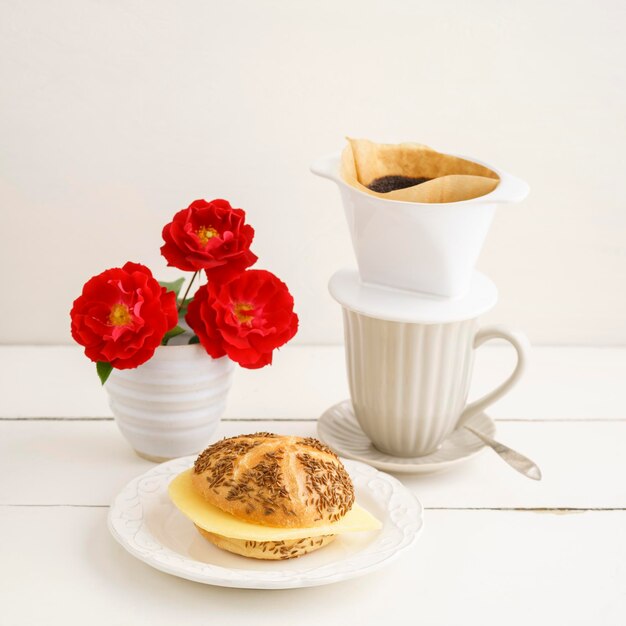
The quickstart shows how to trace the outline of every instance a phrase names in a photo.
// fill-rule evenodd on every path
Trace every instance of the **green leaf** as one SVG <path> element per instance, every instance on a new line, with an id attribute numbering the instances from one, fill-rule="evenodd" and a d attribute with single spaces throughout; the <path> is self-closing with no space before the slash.
<path id="1" fill-rule="evenodd" d="M 193 344 L 197 344 L 200 343 L 197 335 L 193 335 L 188 342 L 189 345 Z"/>
<path id="2" fill-rule="evenodd" d="M 184 329 L 177 325 L 166 333 L 163 338 L 161 343 L 163 344 L 161 345 L 167 345 L 168 341 L 172 338 L 181 334 L 185 332 L 185 329 Z"/>
<path id="3" fill-rule="evenodd" d="M 168 282 L 164 281 L 159 281 L 159 285 L 165 288 L 169 291 L 172 291 L 176 294 L 177 298 L 186 278 L 182 277 L 176 280 Z"/>
<path id="4" fill-rule="evenodd" d="M 102 362 L 100 361 L 96 363 L 96 367 L 97 373 L 101 381 L 101 384 L 104 385 L 112 371 L 114 367 L 108 362 Z"/>

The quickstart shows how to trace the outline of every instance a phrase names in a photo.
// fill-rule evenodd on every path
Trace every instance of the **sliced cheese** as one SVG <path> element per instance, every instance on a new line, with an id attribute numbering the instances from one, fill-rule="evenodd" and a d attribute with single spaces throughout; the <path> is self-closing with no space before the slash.
<path id="1" fill-rule="evenodd" d="M 191 477 L 193 468 L 176 476 L 171 482 L 168 489 L 171 500 L 179 510 L 198 526 L 207 531 L 231 538 L 255 541 L 274 541 L 312 537 L 351 532 L 379 530 L 382 526 L 381 522 L 364 509 L 355 503 L 350 511 L 339 521 L 319 526 L 306 528 L 281 528 L 249 523 L 221 510 L 208 502 L 194 489 Z"/>

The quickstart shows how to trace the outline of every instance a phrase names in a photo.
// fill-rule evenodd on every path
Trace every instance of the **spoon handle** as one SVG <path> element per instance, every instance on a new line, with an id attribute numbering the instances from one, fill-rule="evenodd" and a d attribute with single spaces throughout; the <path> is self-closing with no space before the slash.
<path id="1" fill-rule="evenodd" d="M 520 453 L 495 440 L 467 425 L 463 427 L 471 432 L 488 446 L 494 450 L 501 458 L 513 468 L 525 476 L 534 480 L 541 480 L 542 476 L 540 468 L 532 461 Z"/>

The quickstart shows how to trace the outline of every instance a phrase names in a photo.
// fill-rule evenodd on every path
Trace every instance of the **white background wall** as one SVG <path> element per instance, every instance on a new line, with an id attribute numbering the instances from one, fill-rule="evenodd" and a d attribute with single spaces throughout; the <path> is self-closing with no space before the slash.
<path id="1" fill-rule="evenodd" d="M 476 156 L 528 180 L 533 191 L 527 202 L 500 210 L 480 260 L 480 267 L 498 283 L 502 301 L 488 319 L 519 325 L 538 343 L 626 344 L 626 203 L 624 199 L 626 4 L 620 0 L 474 0 L 403 1 L 319 0 L 312 2 L 190 0 L 186 1 L 0 0 L 0 286 L 0 343 L 68 343 L 68 309 L 88 276 L 131 259 L 147 263 L 159 276 L 174 277 L 159 255 L 160 230 L 175 212 L 196 198 L 224 197 L 246 209 L 257 234 L 254 248 L 263 266 L 279 274 L 293 290 L 301 318 L 300 343 L 341 341 L 340 312 L 325 290 L 332 271 L 353 261 L 337 190 L 307 171 L 313 157 L 341 148 L 344 134 L 384 141 L 418 140 L 441 150 Z"/>

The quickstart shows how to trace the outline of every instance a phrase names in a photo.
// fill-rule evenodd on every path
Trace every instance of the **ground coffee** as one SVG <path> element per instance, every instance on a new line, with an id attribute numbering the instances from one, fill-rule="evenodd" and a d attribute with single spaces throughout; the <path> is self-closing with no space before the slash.
<path id="1" fill-rule="evenodd" d="M 372 181 L 367 187 L 371 190 L 380 193 L 387 193 L 396 190 L 414 186 L 432 180 L 428 178 L 410 177 L 399 175 L 389 175 L 387 176 L 379 177 Z"/>

